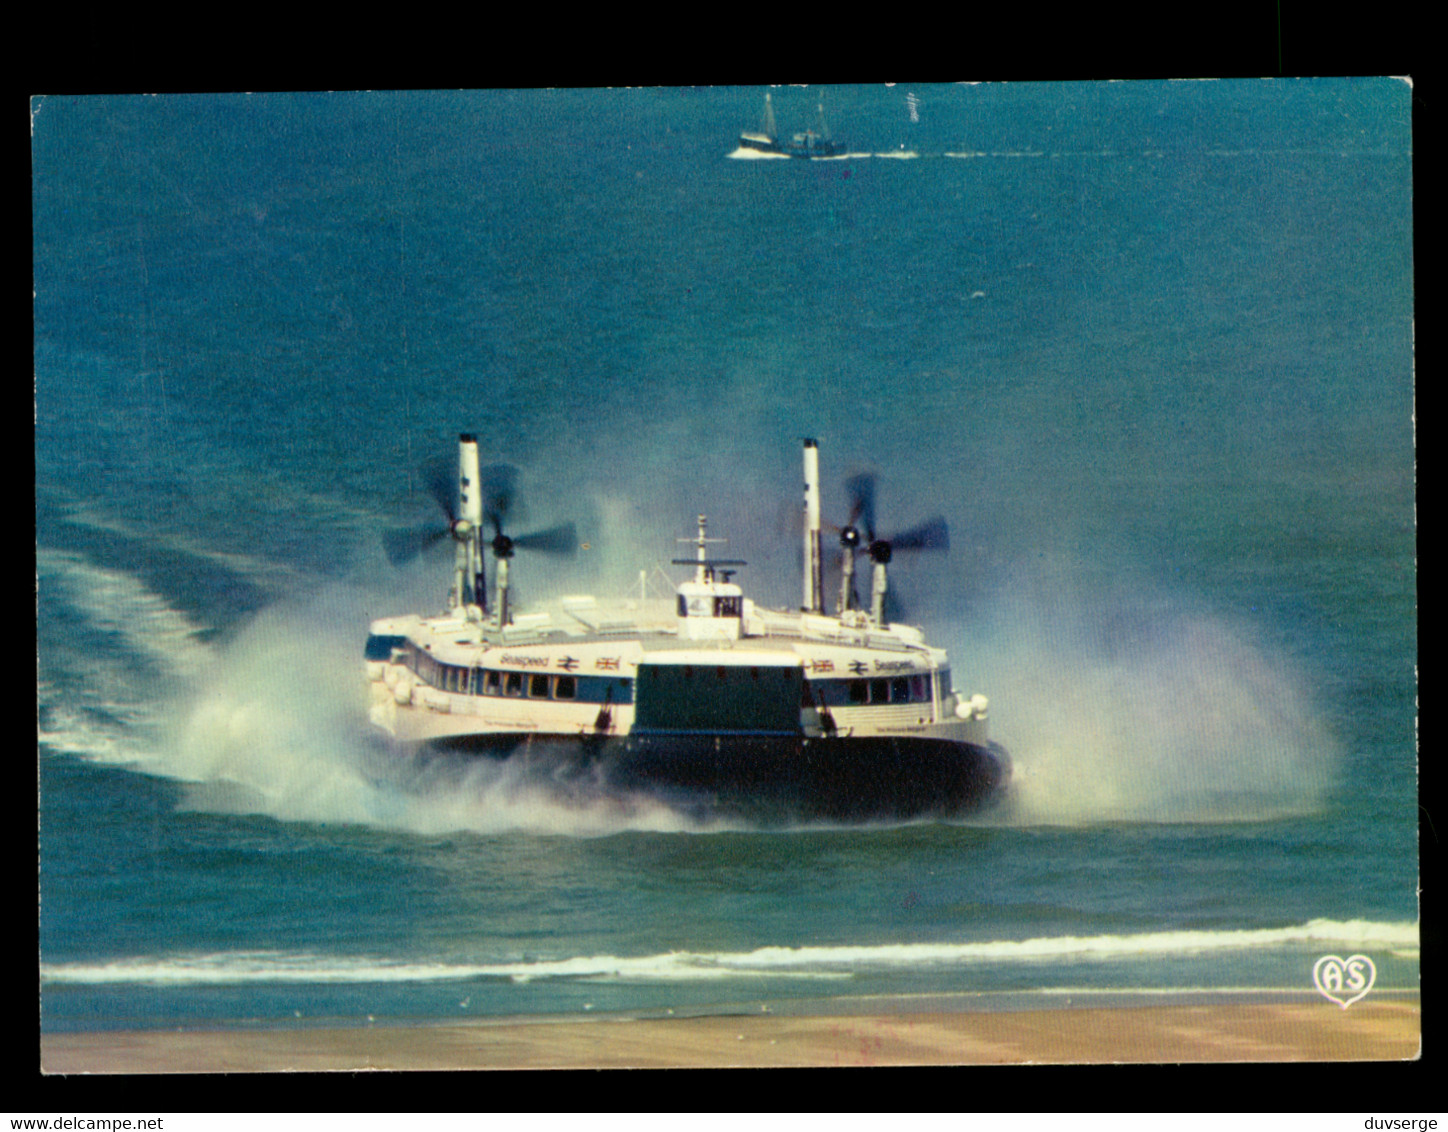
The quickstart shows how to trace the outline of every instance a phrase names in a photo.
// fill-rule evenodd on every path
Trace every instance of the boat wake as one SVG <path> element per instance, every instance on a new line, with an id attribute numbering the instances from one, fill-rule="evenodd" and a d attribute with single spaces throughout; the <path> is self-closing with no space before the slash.
<path id="1" fill-rule="evenodd" d="M 738 160 L 791 160 L 791 154 L 779 152 L 767 152 L 744 146 L 739 146 L 733 151 L 726 155 L 729 159 Z"/>

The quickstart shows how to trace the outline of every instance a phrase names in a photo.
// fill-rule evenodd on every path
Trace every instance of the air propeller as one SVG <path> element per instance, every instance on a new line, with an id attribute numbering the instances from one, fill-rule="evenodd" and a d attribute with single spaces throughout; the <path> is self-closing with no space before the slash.
<path id="1" fill-rule="evenodd" d="M 480 481 L 484 495 L 484 518 L 493 527 L 494 537 L 490 545 L 495 557 L 499 559 L 511 558 L 516 550 L 527 550 L 555 556 L 572 555 L 579 548 L 575 524 L 568 523 L 512 538 L 504 533 L 503 524 L 513 506 L 517 469 L 509 465 L 499 464 L 480 469 Z"/>
<path id="2" fill-rule="evenodd" d="M 421 471 L 428 492 L 434 498 L 447 520 L 446 526 L 439 527 L 435 521 L 415 527 L 387 530 L 382 535 L 384 549 L 390 563 L 396 567 L 403 566 L 440 543 L 448 535 L 458 536 L 459 517 L 457 506 L 458 493 L 453 474 L 448 461 L 440 458 L 428 463 Z"/>
<path id="3" fill-rule="evenodd" d="M 888 583 L 885 570 L 896 552 L 949 549 L 948 527 L 943 517 L 937 517 L 917 526 L 887 537 L 877 537 L 875 526 L 876 476 L 870 472 L 850 477 L 845 486 L 850 499 L 850 512 L 847 524 L 839 530 L 842 574 L 838 609 L 842 611 L 857 608 L 858 600 L 853 587 L 855 552 L 863 546 L 874 565 L 872 584 L 871 617 L 877 624 L 882 623 Z"/>
<path id="4" fill-rule="evenodd" d="M 554 556 L 571 556 L 579 548 L 575 525 L 568 523 L 514 537 L 504 534 L 503 526 L 515 499 L 516 468 L 499 464 L 480 469 L 479 477 L 484 499 L 483 514 L 485 521 L 493 526 L 494 536 L 490 545 L 496 563 L 497 613 L 501 625 L 510 623 L 509 596 L 509 561 L 519 549 Z"/>
<path id="5" fill-rule="evenodd" d="M 512 537 L 505 533 L 504 524 L 515 508 L 517 469 L 505 463 L 478 468 L 476 437 L 466 434 L 461 437 L 456 477 L 445 460 L 430 461 L 422 470 L 425 485 L 447 521 L 444 527 L 434 523 L 384 532 L 383 547 L 391 564 L 400 567 L 442 542 L 449 534 L 457 545 L 455 603 L 477 605 L 485 614 L 488 610 L 482 551 L 485 538 L 484 523 L 491 525 L 494 536 L 488 544 L 497 563 L 498 612 L 499 624 L 509 624 L 507 601 L 507 562 L 520 550 L 555 556 L 573 555 L 579 546 L 575 527 L 572 522 Z"/>

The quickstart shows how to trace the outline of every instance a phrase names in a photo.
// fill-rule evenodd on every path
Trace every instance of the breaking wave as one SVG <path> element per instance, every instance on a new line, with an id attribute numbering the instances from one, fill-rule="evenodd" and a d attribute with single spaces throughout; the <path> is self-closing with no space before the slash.
<path id="1" fill-rule="evenodd" d="M 1329 946 L 1387 949 L 1403 957 L 1417 956 L 1419 929 L 1417 923 L 1319 920 L 1291 927 L 1264 929 L 1192 930 L 1092 936 L 1064 936 L 957 943 L 912 943 L 848 946 L 764 947 L 742 952 L 676 951 L 634 958 L 608 955 L 470 963 L 324 956 L 307 953 L 252 951 L 132 958 L 97 962 L 42 965 L 42 980 L 52 984 L 216 985 L 260 983 L 340 984 L 434 982 L 499 979 L 522 983 L 545 979 L 672 983 L 747 978 L 842 979 L 867 970 L 929 970 L 958 965 L 1049 963 L 1074 960 L 1110 962 Z"/>

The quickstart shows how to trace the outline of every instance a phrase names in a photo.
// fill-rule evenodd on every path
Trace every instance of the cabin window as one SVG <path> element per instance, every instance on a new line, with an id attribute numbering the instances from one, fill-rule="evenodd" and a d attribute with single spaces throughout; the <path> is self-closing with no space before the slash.
<path id="1" fill-rule="evenodd" d="M 891 680 L 891 702 L 906 703 L 910 701 L 910 677 L 896 677 Z"/>
<path id="2" fill-rule="evenodd" d="M 532 674 L 529 680 L 529 696 L 536 698 L 548 698 L 548 676 L 541 674 Z"/>
<path id="3" fill-rule="evenodd" d="M 623 679 L 588 675 L 572 676 L 560 676 L 556 680 L 554 692 L 555 699 L 568 699 L 583 703 L 601 704 L 606 703 L 620 704 L 630 702 L 629 680 Z"/>
<path id="4" fill-rule="evenodd" d="M 927 702 L 929 698 L 927 681 L 924 676 L 914 675 L 909 678 L 910 684 L 910 701 L 916 703 Z"/>
<path id="5" fill-rule="evenodd" d="M 371 661 L 390 661 L 394 649 L 405 647 L 406 643 L 406 637 L 397 635 L 369 635 L 364 651 L 364 659 Z"/>
<path id="6" fill-rule="evenodd" d="M 484 694 L 497 696 L 496 695 L 500 694 L 500 689 L 501 681 L 499 672 L 495 670 L 488 670 L 486 673 L 484 687 Z"/>
<path id="7" fill-rule="evenodd" d="M 872 703 L 879 704 L 888 702 L 888 681 L 885 679 L 874 679 L 870 681 L 870 698 Z"/>
<path id="8" fill-rule="evenodd" d="M 510 696 L 521 696 L 523 692 L 523 673 L 513 672 L 506 673 L 505 688 L 505 695 Z"/>
<path id="9" fill-rule="evenodd" d="M 677 600 L 678 616 L 682 618 L 688 616 L 688 610 L 687 599 L 683 594 L 679 594 Z"/>
<path id="10" fill-rule="evenodd" d="M 863 704 L 868 702 L 868 683 L 863 680 L 851 680 L 848 685 L 849 701 L 853 704 Z"/>

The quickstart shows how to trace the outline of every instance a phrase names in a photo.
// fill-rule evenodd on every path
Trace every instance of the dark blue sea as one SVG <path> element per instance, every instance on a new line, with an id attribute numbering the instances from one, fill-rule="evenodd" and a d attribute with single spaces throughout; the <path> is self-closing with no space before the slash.
<path id="1" fill-rule="evenodd" d="M 831 1009 L 869 1000 L 1002 1009 L 1186 996 L 1313 996 L 1312 964 L 1322 954 L 1371 956 L 1379 995 L 1418 991 L 1411 89 L 1401 80 L 1365 80 L 830 87 L 825 112 L 849 155 L 829 162 L 730 157 L 762 112 L 762 89 L 693 89 L 35 98 L 32 119 L 41 1018 L 44 1029 L 339 1024 L 496 1016 Z M 647 797 L 567 789 L 503 763 L 404 759 L 368 733 L 361 654 L 370 618 L 444 607 L 450 558 L 392 567 L 381 534 L 430 519 L 426 464 L 454 457 L 459 432 L 477 432 L 485 461 L 516 464 L 521 523 L 577 522 L 585 547 L 574 560 L 516 559 L 514 599 L 627 592 L 671 560 L 703 511 L 759 603 L 798 605 L 800 437 L 819 438 L 827 522 L 844 522 L 847 476 L 874 471 L 882 528 L 947 518 L 949 554 L 899 555 L 890 580 L 905 617 L 950 650 L 957 687 L 989 696 L 993 732 L 1020 768 L 1007 802 L 977 818 L 862 827 L 752 826 L 701 817 Z M 772 91 L 782 132 L 814 124 L 817 91 Z"/>

